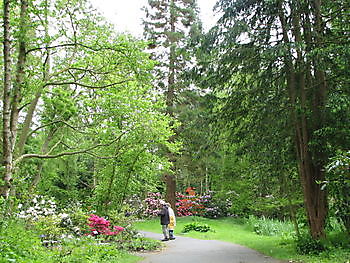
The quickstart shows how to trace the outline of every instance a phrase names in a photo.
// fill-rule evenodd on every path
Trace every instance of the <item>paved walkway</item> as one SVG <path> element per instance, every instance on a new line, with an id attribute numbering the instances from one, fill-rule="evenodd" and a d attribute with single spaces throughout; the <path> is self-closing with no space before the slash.
<path id="1" fill-rule="evenodd" d="M 177 236 L 175 240 L 168 241 L 164 242 L 166 246 L 162 251 L 147 253 L 139 253 L 140 256 L 144 257 L 143 263 L 285 263 L 285 261 L 277 260 L 261 254 L 254 250 L 238 245 L 226 242 L 211 240 L 202 240 Z M 154 233 L 141 231 L 141 233 L 147 237 L 160 240 L 162 238 L 162 234 L 158 234 Z"/>

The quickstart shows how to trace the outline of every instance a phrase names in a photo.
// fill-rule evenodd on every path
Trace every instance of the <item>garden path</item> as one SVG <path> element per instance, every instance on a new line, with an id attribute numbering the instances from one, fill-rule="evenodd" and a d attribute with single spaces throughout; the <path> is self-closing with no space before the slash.
<path id="1" fill-rule="evenodd" d="M 177 236 L 175 240 L 165 242 L 165 247 L 162 251 L 147 253 L 140 253 L 137 255 L 144 257 L 143 263 L 282 263 L 286 261 L 277 260 L 267 256 L 263 255 L 256 251 L 243 246 L 221 241 L 211 240 L 201 240 L 187 237 Z M 142 234 L 146 237 L 160 240 L 163 235 L 154 233 L 141 231 Z"/>

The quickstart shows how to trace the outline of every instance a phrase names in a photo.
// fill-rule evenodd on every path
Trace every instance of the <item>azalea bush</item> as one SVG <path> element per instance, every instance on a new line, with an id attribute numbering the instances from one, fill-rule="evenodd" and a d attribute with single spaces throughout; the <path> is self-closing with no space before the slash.
<path id="1" fill-rule="evenodd" d="M 208 218 L 215 218 L 224 217 L 228 215 L 228 209 L 231 205 L 231 203 L 228 199 L 221 198 L 213 192 L 210 192 L 200 196 L 189 196 L 178 193 L 176 194 L 177 200 L 176 206 L 177 208 L 178 216 L 200 216 Z"/>
<path id="2" fill-rule="evenodd" d="M 105 219 L 105 218 L 97 216 L 98 215 L 91 214 L 88 220 L 89 221 L 88 225 L 90 228 L 88 231 L 88 235 L 96 236 L 98 235 L 102 235 L 111 236 L 116 235 L 125 230 L 123 229 L 125 228 L 118 226 L 111 226 L 110 221 Z"/>
<path id="3" fill-rule="evenodd" d="M 186 216 L 201 216 L 209 218 L 216 218 L 223 217 L 228 215 L 228 209 L 231 205 L 230 201 L 216 196 L 214 192 L 210 192 L 206 194 L 200 196 L 190 195 L 185 195 L 181 193 L 177 192 L 176 195 L 176 206 L 177 216 L 181 217 Z M 145 205 L 145 208 L 143 213 L 145 217 L 156 217 L 158 214 L 161 207 L 160 200 L 162 200 L 162 197 L 160 193 L 149 193 L 144 201 Z"/>
<path id="4" fill-rule="evenodd" d="M 196 215 L 200 216 L 204 214 L 205 208 L 204 203 L 202 202 L 200 197 L 192 196 L 187 196 L 180 193 L 176 193 L 176 197 L 177 201 L 176 204 L 176 208 L 178 216 L 191 216 Z"/>

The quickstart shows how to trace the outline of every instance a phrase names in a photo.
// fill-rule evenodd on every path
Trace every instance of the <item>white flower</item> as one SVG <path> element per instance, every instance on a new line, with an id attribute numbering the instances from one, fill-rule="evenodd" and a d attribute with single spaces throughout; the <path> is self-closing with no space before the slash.
<path id="1" fill-rule="evenodd" d="M 25 219 L 26 217 L 26 215 L 24 211 L 20 212 L 18 215 L 18 217 L 21 218 Z"/>
<path id="2" fill-rule="evenodd" d="M 23 206 L 21 203 L 18 205 L 18 209 L 21 209 Z"/>
<path id="3" fill-rule="evenodd" d="M 69 218 L 69 214 L 65 213 L 61 213 L 59 216 L 63 219 L 65 218 Z"/>

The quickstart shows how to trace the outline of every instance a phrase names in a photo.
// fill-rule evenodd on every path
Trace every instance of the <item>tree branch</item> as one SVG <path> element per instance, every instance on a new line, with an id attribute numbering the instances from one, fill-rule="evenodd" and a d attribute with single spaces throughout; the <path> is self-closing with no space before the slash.
<path id="1" fill-rule="evenodd" d="M 57 82 L 47 83 L 43 86 L 53 86 L 70 85 L 75 85 L 91 89 L 102 89 L 111 87 L 115 85 L 118 85 L 131 81 L 135 80 L 133 79 L 127 79 L 122 81 L 109 84 L 100 86 L 94 86 L 85 84 L 72 81 L 64 82 Z"/>
<path id="2" fill-rule="evenodd" d="M 121 137 L 127 132 L 124 132 L 121 134 L 115 139 L 109 142 L 104 144 L 100 144 L 94 145 L 88 148 L 76 151 L 66 152 L 50 155 L 51 154 L 25 154 L 17 158 L 14 162 L 14 166 L 24 159 L 29 158 L 49 159 L 53 159 L 61 157 L 66 156 L 81 154 L 91 154 L 90 151 L 100 147 L 104 147 L 109 146 L 117 141 L 121 139 Z"/>
<path id="3" fill-rule="evenodd" d="M 122 51 L 115 48 L 109 47 L 103 47 L 97 48 L 89 46 L 79 43 L 64 43 L 66 44 L 61 44 L 53 46 L 45 47 L 40 47 L 29 49 L 26 51 L 26 55 L 27 54 L 31 52 L 38 51 L 46 49 L 52 49 L 68 47 L 74 47 L 79 46 L 84 48 L 89 49 L 93 51 L 101 51 L 105 50 L 120 51 L 120 52 Z"/>

